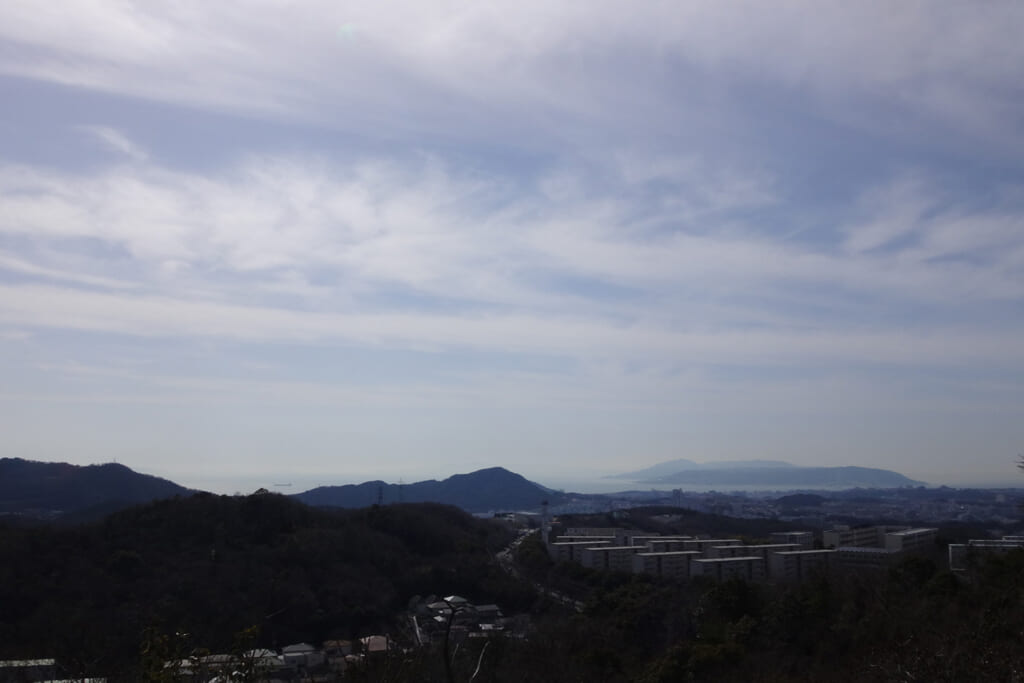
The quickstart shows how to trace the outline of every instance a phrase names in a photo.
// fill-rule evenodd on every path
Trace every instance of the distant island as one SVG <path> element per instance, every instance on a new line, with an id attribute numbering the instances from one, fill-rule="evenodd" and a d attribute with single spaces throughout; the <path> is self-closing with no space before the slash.
<path id="1" fill-rule="evenodd" d="M 894 488 L 926 485 L 891 470 L 853 466 L 821 467 L 805 467 L 782 461 L 764 461 L 760 460 L 699 463 L 685 459 L 677 459 L 639 470 L 613 475 L 612 478 L 651 485 L 709 487 L 758 487 L 768 489 L 807 489 Z"/>

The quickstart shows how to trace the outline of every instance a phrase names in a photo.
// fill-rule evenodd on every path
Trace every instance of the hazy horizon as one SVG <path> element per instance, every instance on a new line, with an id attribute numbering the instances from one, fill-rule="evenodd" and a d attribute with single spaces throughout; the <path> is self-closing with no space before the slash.
<path id="1" fill-rule="evenodd" d="M 82 464 L 115 460 L 174 479 L 241 481 L 363 472 L 394 481 L 450 476 L 499 463 L 536 481 L 642 467 L 668 460 L 766 460 L 887 468 L 929 483 L 1024 481 L 1014 462 L 1024 449 L 1024 210 L 1024 4 L 790 2 L 478 3 L 389 1 L 346 7 L 333 2 L 89 3 L 72 0 L 55 5 L 0 3 L 0 422 L 7 456 Z"/>
<path id="2" fill-rule="evenodd" d="M 142 473 L 166 478 L 186 487 L 221 494 L 247 494 L 261 488 L 287 495 L 303 492 L 320 486 L 339 486 L 379 481 L 389 484 L 409 484 L 430 480 L 442 480 L 454 475 L 467 474 L 471 470 L 444 472 L 413 472 L 391 476 L 379 476 L 370 471 L 341 473 L 299 473 L 284 471 L 257 476 L 235 475 L 206 476 L 183 473 L 176 476 L 169 472 L 155 470 Z M 792 490 L 814 488 L 804 486 L 791 489 L 766 486 L 697 487 L 677 484 L 656 484 L 612 477 L 627 471 L 623 469 L 576 474 L 563 472 L 547 475 L 518 470 L 507 465 L 493 463 L 480 468 L 503 467 L 547 488 L 575 493 L 612 493 L 630 490 L 671 490 L 679 488 L 687 492 L 701 492 L 710 490 L 749 491 Z M 927 487 L 976 488 L 1013 488 L 1024 489 L 1024 481 L 1018 482 L 1011 478 L 1001 480 L 967 479 L 961 480 L 923 481 Z M 119 463 L 131 467 L 130 463 Z"/>

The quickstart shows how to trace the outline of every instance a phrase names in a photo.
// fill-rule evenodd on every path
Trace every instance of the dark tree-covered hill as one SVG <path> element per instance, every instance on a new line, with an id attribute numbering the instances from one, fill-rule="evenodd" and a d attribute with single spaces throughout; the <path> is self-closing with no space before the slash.
<path id="1" fill-rule="evenodd" d="M 203 494 L 131 508 L 89 526 L 0 527 L 0 659 L 56 657 L 68 675 L 106 675 L 113 681 L 168 680 L 162 667 L 168 642 L 186 654 L 196 647 L 230 653 L 243 632 L 254 633 L 261 647 L 387 632 L 402 636 L 396 617 L 414 596 L 458 594 L 497 604 L 512 614 L 531 605 L 531 627 L 525 638 L 466 639 L 445 667 L 444 646 L 402 650 L 341 680 L 412 682 L 474 680 L 480 683 L 599 681 L 610 683 L 670 683 L 676 681 L 1014 681 L 1024 674 L 1019 638 L 1024 626 L 1024 551 L 982 558 L 963 576 L 954 576 L 928 556 L 911 556 L 883 571 L 826 573 L 796 584 L 714 583 L 701 576 L 684 582 L 588 569 L 574 563 L 552 563 L 537 535 L 526 536 L 515 549 L 517 571 L 530 582 L 514 580 L 491 561 L 492 553 L 509 542 L 510 531 L 449 506 L 418 504 L 376 506 L 355 510 L 312 508 L 274 493 L 235 498 Z M 563 523 L 632 526 L 669 533 L 704 533 L 761 536 L 779 522 L 728 519 L 675 508 L 654 507 L 622 513 L 563 519 Z M 530 585 L 540 586 L 547 597 L 538 599 Z"/>
<path id="2" fill-rule="evenodd" d="M 191 497 L 161 501 L 117 512 L 97 524 L 57 527 L 0 527 L 0 660 L 46 657 L 79 666 L 71 672 L 104 674 L 131 681 L 145 633 L 152 628 L 164 633 L 187 633 L 189 641 L 216 651 L 230 648 L 233 634 L 255 626 L 263 646 L 277 647 L 300 641 L 320 642 L 328 637 L 351 638 L 387 629 L 412 596 L 457 593 L 514 607 L 532 602 L 532 593 L 507 577 L 492 562 L 493 553 L 510 540 L 510 531 L 492 522 L 476 519 L 453 507 L 430 504 L 391 505 L 354 510 L 315 509 L 275 493 L 233 497 L 198 494 Z"/>
<path id="3" fill-rule="evenodd" d="M 565 496 L 526 479 L 499 466 L 464 474 L 455 475 L 441 481 L 431 480 L 401 485 L 375 481 L 354 485 L 320 487 L 294 495 L 299 500 L 310 505 L 349 508 L 363 507 L 379 502 L 434 502 L 457 506 L 470 512 L 483 512 L 497 510 L 538 510 L 545 499 L 553 505 L 562 502 Z"/>
<path id="4" fill-rule="evenodd" d="M 78 516 L 92 509 L 100 508 L 106 512 L 136 504 L 193 493 L 193 491 L 165 479 L 136 472 L 123 465 L 112 463 L 84 466 L 79 466 L 66 463 L 39 462 L 15 458 L 2 458 L 0 462 L 0 514 L 42 516 L 63 515 Z"/>

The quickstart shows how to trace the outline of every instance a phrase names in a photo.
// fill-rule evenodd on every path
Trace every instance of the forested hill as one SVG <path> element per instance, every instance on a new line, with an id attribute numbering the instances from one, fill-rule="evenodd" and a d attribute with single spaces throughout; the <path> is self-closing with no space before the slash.
<path id="1" fill-rule="evenodd" d="M 78 517 L 92 510 L 111 511 L 135 504 L 181 495 L 191 495 L 193 491 L 165 479 L 136 472 L 118 463 L 81 466 L 64 463 L 38 462 L 15 458 L 2 458 L 0 462 L 0 514 L 61 515 Z"/>
<path id="2" fill-rule="evenodd" d="M 83 662 L 83 670 L 117 675 L 117 680 L 139 680 L 132 675 L 147 630 L 189 634 L 189 645 L 227 652 L 234 634 L 254 626 L 262 646 L 277 647 L 301 641 L 318 643 L 328 638 L 350 638 L 384 630 L 412 596 L 460 594 L 513 607 L 533 599 L 495 567 L 491 555 L 510 541 L 511 532 L 496 523 L 476 519 L 455 508 L 430 504 L 375 506 L 359 510 L 317 510 L 275 493 L 233 497 L 198 494 L 191 497 L 161 501 L 115 513 L 99 523 L 65 527 L 0 527 L 0 660 L 54 656 L 64 663 Z"/>
<path id="3" fill-rule="evenodd" d="M 332 486 L 320 487 L 295 495 L 296 499 L 311 505 L 350 508 L 366 507 L 379 501 L 386 504 L 396 502 L 434 502 L 457 506 L 470 512 L 483 512 L 497 510 L 537 510 L 546 499 L 552 506 L 563 502 L 565 495 L 543 487 L 501 467 L 496 467 L 453 476 L 441 481 L 431 480 L 407 484 L 389 484 L 382 481 L 373 481 L 355 485 Z"/>

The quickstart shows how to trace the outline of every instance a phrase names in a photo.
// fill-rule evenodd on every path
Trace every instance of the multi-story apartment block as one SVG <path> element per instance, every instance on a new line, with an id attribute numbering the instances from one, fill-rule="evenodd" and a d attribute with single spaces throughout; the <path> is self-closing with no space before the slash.
<path id="1" fill-rule="evenodd" d="M 652 535 L 633 529 L 616 529 L 615 535 L 615 545 L 625 546 L 634 544 L 633 541 L 634 537 L 646 537 Z"/>
<path id="2" fill-rule="evenodd" d="M 571 535 L 562 534 L 554 538 L 552 542 L 583 542 L 606 541 L 610 543 L 613 543 L 615 539 L 614 535 L 603 536 Z"/>
<path id="3" fill-rule="evenodd" d="M 646 550 L 643 546 L 629 546 L 595 546 L 582 549 L 580 554 L 581 558 L 580 562 L 585 567 L 608 571 L 633 572 L 633 555 Z"/>
<path id="4" fill-rule="evenodd" d="M 852 547 L 885 548 L 898 553 L 925 550 L 934 546 L 937 530 L 928 528 L 915 528 L 895 526 L 878 526 L 853 528 L 846 526 L 838 526 L 823 532 L 823 544 L 825 548 L 847 548 Z"/>
<path id="5" fill-rule="evenodd" d="M 1018 536 L 1005 536 L 1001 539 L 971 539 L 965 544 L 950 544 L 948 547 L 949 567 L 951 571 L 960 572 L 967 570 L 969 566 L 971 556 L 983 554 L 1002 554 L 1024 547 L 1024 537 Z"/>
<path id="6" fill-rule="evenodd" d="M 915 528 L 889 532 L 885 534 L 885 548 L 895 552 L 902 552 L 923 551 L 934 547 L 937 533 L 937 528 Z"/>
<path id="7" fill-rule="evenodd" d="M 635 535 L 629 538 L 629 544 L 634 545 L 647 547 L 649 542 L 663 539 L 662 535 Z"/>
<path id="8" fill-rule="evenodd" d="M 549 544 L 548 548 L 551 559 L 557 562 L 569 561 L 582 562 L 582 550 L 603 545 L 610 545 L 610 541 L 606 540 L 596 540 L 592 541 L 584 541 L 556 542 Z"/>
<path id="9" fill-rule="evenodd" d="M 633 573 L 654 575 L 666 578 L 683 579 L 689 578 L 691 574 L 691 561 L 702 558 L 702 552 L 693 551 L 642 552 L 632 555 Z"/>
<path id="10" fill-rule="evenodd" d="M 739 539 L 731 538 L 733 539 L 692 539 L 684 540 L 684 549 L 689 550 L 699 550 L 703 552 L 712 547 L 718 546 L 743 545 Z"/>
<path id="11" fill-rule="evenodd" d="M 828 548 L 851 547 L 882 547 L 884 543 L 884 534 L 891 528 L 874 526 L 860 527 L 852 527 L 844 525 L 838 525 L 823 532 L 823 547 Z M 890 529 L 896 530 L 897 526 Z"/>
<path id="12" fill-rule="evenodd" d="M 764 560 L 759 557 L 748 556 L 747 557 L 711 558 L 695 559 L 691 561 L 691 576 L 707 576 L 719 581 L 735 578 L 751 581 L 759 581 L 765 577 Z"/>
<path id="13" fill-rule="evenodd" d="M 847 546 L 836 548 L 835 561 L 838 567 L 849 570 L 884 569 L 903 556 L 901 552 L 888 549 L 884 547 Z"/>
<path id="14" fill-rule="evenodd" d="M 666 552 L 681 551 L 685 550 L 684 542 L 692 537 L 684 536 L 680 537 L 664 537 L 656 539 L 647 539 L 646 546 L 649 552 Z"/>
<path id="15" fill-rule="evenodd" d="M 800 545 L 802 549 L 812 550 L 814 546 L 814 536 L 812 532 L 808 531 L 790 531 L 786 532 L 774 532 L 770 534 L 770 540 L 772 544 L 786 544 L 791 543 Z"/>
<path id="16" fill-rule="evenodd" d="M 723 557 L 757 556 L 763 558 L 767 563 L 769 556 L 777 552 L 786 551 L 801 550 L 800 546 L 796 544 L 765 544 L 761 545 L 737 545 L 715 546 L 706 549 L 705 556 L 710 558 Z"/>
<path id="17" fill-rule="evenodd" d="M 770 578 L 777 581 L 801 581 L 818 572 L 827 571 L 833 562 L 836 551 L 829 549 L 795 550 L 777 552 L 772 554 L 768 561 L 768 573 Z"/>
<path id="18" fill-rule="evenodd" d="M 622 530 L 617 527 L 598 528 L 592 527 L 570 527 L 565 529 L 563 535 L 568 536 L 605 536 L 614 538 L 617 532 Z"/>

